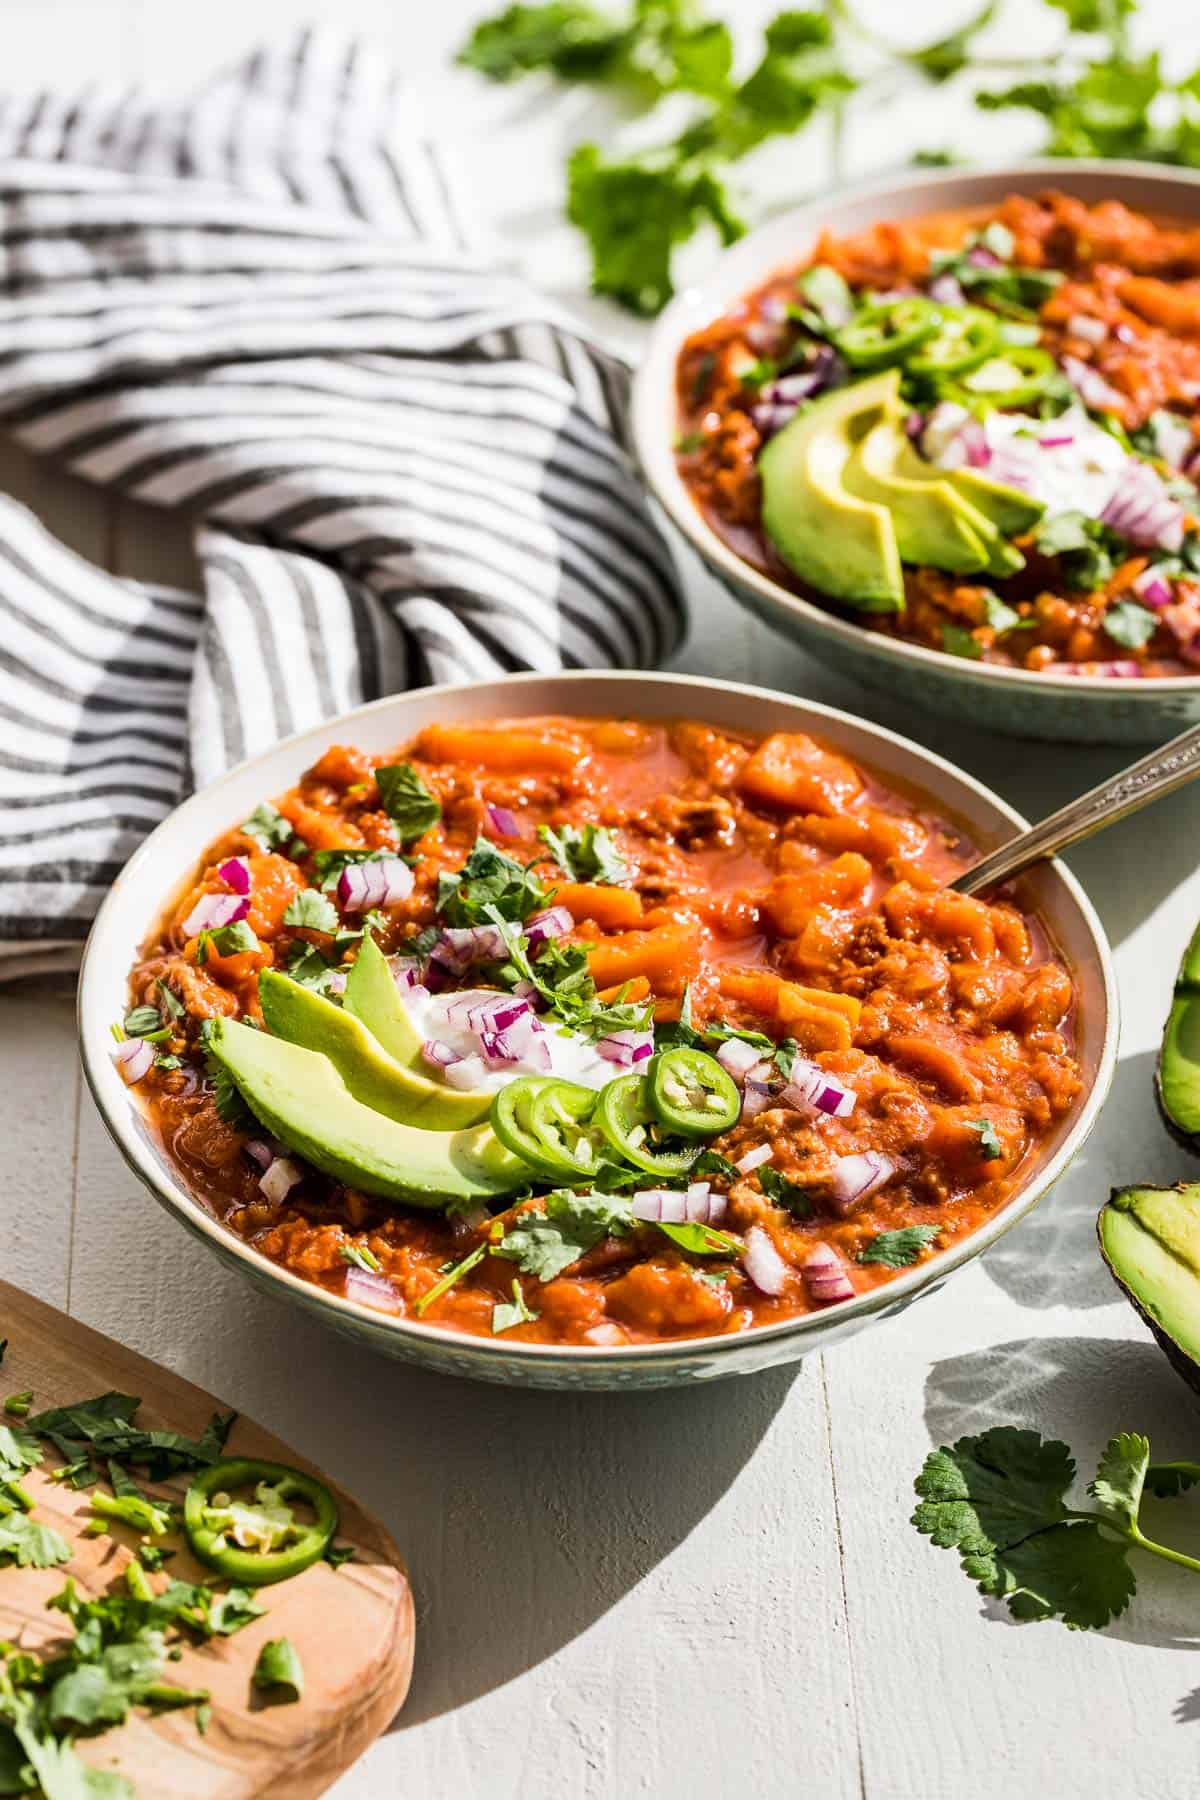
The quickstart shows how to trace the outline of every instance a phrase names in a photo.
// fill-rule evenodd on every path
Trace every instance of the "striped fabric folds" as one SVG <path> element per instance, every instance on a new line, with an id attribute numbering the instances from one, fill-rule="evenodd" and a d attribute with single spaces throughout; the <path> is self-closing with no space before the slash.
<path id="1" fill-rule="evenodd" d="M 408 686 L 568 666 L 659 666 L 680 640 L 684 619 L 673 569 L 622 444 L 627 372 L 548 302 L 470 254 L 455 197 L 402 89 L 375 53 L 324 32 L 306 32 L 281 51 L 261 52 L 181 106 L 151 106 L 137 94 L 45 95 L 0 107 L 0 424 L 85 477 L 197 518 L 203 599 L 144 588 L 101 574 L 58 545 L 18 506 L 0 501 L 0 973 L 46 960 L 52 944 L 74 953 L 116 868 L 186 788 L 333 712 Z"/>

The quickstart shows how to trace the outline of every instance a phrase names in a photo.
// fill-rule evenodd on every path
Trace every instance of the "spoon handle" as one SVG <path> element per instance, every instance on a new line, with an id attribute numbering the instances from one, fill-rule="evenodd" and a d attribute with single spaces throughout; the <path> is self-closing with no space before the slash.
<path id="1" fill-rule="evenodd" d="M 1009 879 L 1037 861 L 1050 856 L 1121 819 L 1155 799 L 1185 784 L 1200 773 L 1200 725 L 1194 726 L 1113 777 L 1074 800 L 971 866 L 949 885 L 955 890 L 969 895 Z"/>

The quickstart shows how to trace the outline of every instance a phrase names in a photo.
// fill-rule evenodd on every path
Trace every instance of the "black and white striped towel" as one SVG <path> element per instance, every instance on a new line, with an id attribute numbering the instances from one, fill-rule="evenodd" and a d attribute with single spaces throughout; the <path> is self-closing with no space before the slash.
<path id="1" fill-rule="evenodd" d="M 366 699 L 428 681 L 490 677 L 520 668 L 660 665 L 682 635 L 681 603 L 669 557 L 620 443 L 626 372 L 523 284 L 470 256 L 453 197 L 403 90 L 371 50 L 311 31 L 281 51 L 259 53 L 184 105 L 152 106 L 136 94 L 37 98 L 0 107 L 0 426 L 84 476 L 196 516 L 204 596 L 169 593 L 108 577 L 56 543 L 22 507 L 0 498 L 0 976 L 75 960 L 92 913 L 134 845 L 185 791 L 290 732 Z"/>

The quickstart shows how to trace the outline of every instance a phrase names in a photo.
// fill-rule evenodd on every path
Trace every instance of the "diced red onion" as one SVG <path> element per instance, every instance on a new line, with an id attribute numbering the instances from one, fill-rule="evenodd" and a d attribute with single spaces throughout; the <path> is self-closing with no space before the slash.
<path id="1" fill-rule="evenodd" d="M 488 1073 L 484 1060 L 476 1055 L 470 1055 L 444 1068 L 443 1078 L 450 1085 L 460 1090 L 466 1091 L 481 1087 Z"/>
<path id="2" fill-rule="evenodd" d="M 514 1002 L 526 1010 L 515 1017 L 504 1015 L 506 1021 L 502 1026 L 494 1021 L 482 1023 L 477 1033 L 485 1060 L 492 1065 L 520 1064 L 526 1069 L 539 1073 L 550 1073 L 553 1067 L 550 1047 L 543 1024 L 528 1008 L 526 1002 Z"/>
<path id="3" fill-rule="evenodd" d="M 1103 321 L 1088 315 L 1074 314 L 1067 320 L 1067 329 L 1070 334 L 1095 346 L 1102 344 L 1108 336 L 1108 327 Z"/>
<path id="4" fill-rule="evenodd" d="M 628 1029 L 607 1034 L 596 1041 L 595 1047 L 598 1054 L 606 1060 L 622 1066 L 631 1067 L 651 1057 L 654 1050 L 653 1032 Z"/>
<path id="5" fill-rule="evenodd" d="M 904 428 L 906 436 L 914 442 L 920 439 L 924 429 L 925 421 L 924 415 L 915 410 L 909 412 L 906 418 Z"/>
<path id="6" fill-rule="evenodd" d="M 772 1145 L 764 1143 L 745 1153 L 741 1158 L 736 1161 L 735 1166 L 741 1174 L 748 1174 L 755 1169 L 772 1160 L 774 1153 L 774 1149 Z"/>
<path id="7" fill-rule="evenodd" d="M 684 1192 L 665 1189 L 650 1189 L 637 1192 L 632 1196 L 631 1209 L 635 1217 L 646 1222 L 685 1223 L 687 1218 L 687 1200 Z"/>
<path id="8" fill-rule="evenodd" d="M 1138 678 L 1144 675 L 1143 667 L 1134 659 L 1116 659 L 1107 661 L 1085 662 L 1059 662 L 1050 666 L 1054 674 L 1075 677 L 1116 677 L 1125 679 Z"/>
<path id="9" fill-rule="evenodd" d="M 727 1205 L 726 1195 L 711 1192 L 711 1184 L 702 1180 L 690 1184 L 686 1192 L 686 1216 L 689 1221 L 717 1225 L 724 1217 Z"/>
<path id="10" fill-rule="evenodd" d="M 533 915 L 525 924 L 524 931 L 529 947 L 534 949 L 549 939 L 560 937 L 572 929 L 574 922 L 573 916 L 565 906 L 555 906 Z"/>
<path id="11" fill-rule="evenodd" d="M 740 1118 L 744 1121 L 751 1120 L 762 1112 L 771 1108 L 775 1099 L 774 1091 L 764 1082 L 758 1082 L 747 1078 L 744 1088 Z"/>
<path id="12" fill-rule="evenodd" d="M 486 819 L 492 831 L 499 837 L 515 838 L 520 836 L 520 826 L 515 813 L 509 808 L 496 806 L 490 803 L 485 803 Z"/>
<path id="13" fill-rule="evenodd" d="M 855 1291 L 839 1257 L 828 1245 L 817 1244 L 802 1266 L 801 1271 L 809 1297 L 814 1301 L 825 1304 L 853 1297 Z"/>
<path id="14" fill-rule="evenodd" d="M 155 1047 L 144 1039 L 131 1037 L 122 1041 L 113 1053 L 113 1061 L 125 1082 L 131 1086 L 139 1082 L 148 1074 L 154 1063 L 156 1054 Z"/>
<path id="15" fill-rule="evenodd" d="M 243 1146 L 244 1153 L 264 1172 L 275 1158 L 276 1153 L 271 1144 L 264 1140 L 251 1138 Z"/>
<path id="16" fill-rule="evenodd" d="M 1004 264 L 1001 258 L 983 244 L 975 244 L 966 253 L 965 261 L 971 266 L 978 269 L 993 270 L 1003 268 Z"/>
<path id="17" fill-rule="evenodd" d="M 304 1171 L 297 1163 L 285 1156 L 275 1158 L 261 1177 L 258 1184 L 265 1198 L 273 1204 L 281 1203 L 294 1187 L 304 1180 Z"/>
<path id="18" fill-rule="evenodd" d="M 716 1052 L 716 1059 L 736 1081 L 741 1082 L 762 1061 L 761 1050 L 750 1045 L 743 1040 L 731 1038 L 723 1042 Z"/>
<path id="19" fill-rule="evenodd" d="M 962 306 L 966 304 L 966 296 L 961 284 L 956 277 L 948 273 L 941 273 L 930 282 L 927 290 L 929 298 L 942 305 L 953 306 Z"/>
<path id="20" fill-rule="evenodd" d="M 331 974 L 328 981 L 327 990 L 330 994 L 338 996 L 344 995 L 348 981 L 348 972 L 344 969 L 336 969 Z"/>
<path id="21" fill-rule="evenodd" d="M 244 857 L 234 857 L 223 862 L 218 869 L 218 874 L 234 892 L 240 895 L 248 895 L 251 887 L 248 859 Z"/>
<path id="22" fill-rule="evenodd" d="M 1074 444 L 1075 438 L 1074 433 L 1061 433 L 1063 434 L 1041 436 L 1038 440 L 1039 448 L 1050 449 L 1070 446 Z"/>
<path id="23" fill-rule="evenodd" d="M 833 1200 L 837 1210 L 844 1213 L 853 1205 L 884 1185 L 896 1171 L 897 1165 L 884 1154 L 874 1151 L 865 1152 L 836 1158 L 833 1167 Z"/>
<path id="24" fill-rule="evenodd" d="M 488 924 L 479 926 L 443 929 L 430 958 L 431 963 L 442 967 L 457 975 L 475 963 L 502 960 L 507 954 L 508 946 L 505 934 L 497 924 Z"/>
<path id="25" fill-rule="evenodd" d="M 789 1079 L 779 1095 L 783 1102 L 801 1112 L 820 1113 L 836 1117 L 847 1117 L 853 1112 L 857 1097 L 854 1091 L 827 1074 L 816 1065 L 801 1059 L 795 1059 Z"/>
<path id="26" fill-rule="evenodd" d="M 424 1060 L 432 1065 L 444 1070 L 462 1059 L 458 1053 L 445 1043 L 434 1040 L 425 1040 L 421 1046 L 421 1054 Z"/>
<path id="27" fill-rule="evenodd" d="M 337 892 L 339 901 L 345 911 L 354 912 L 396 905 L 411 894 L 414 884 L 413 871 L 401 857 L 386 857 L 375 860 L 349 864 L 343 869 L 338 882 Z"/>
<path id="28" fill-rule="evenodd" d="M 788 1266 L 779 1254 L 767 1232 L 760 1226 L 754 1225 L 747 1231 L 742 1262 L 747 1275 L 755 1287 L 768 1296 L 777 1296 L 783 1292 L 787 1282 Z"/>
<path id="29" fill-rule="evenodd" d="M 1170 584 L 1155 565 L 1151 565 L 1136 578 L 1131 587 L 1145 606 L 1157 610 L 1172 603 L 1173 591 Z"/>
<path id="30" fill-rule="evenodd" d="M 789 423 L 802 403 L 820 393 L 840 379 L 845 370 L 842 360 L 829 345 L 820 345 L 807 368 L 791 372 L 768 383 L 762 388 L 758 404 L 752 410 L 751 417 L 762 434 L 769 435 Z"/>
<path id="31" fill-rule="evenodd" d="M 1160 478 L 1148 465 L 1128 458 L 1110 498 L 1100 515 L 1101 521 L 1119 535 L 1136 544 L 1176 552 L 1181 548 L 1184 535 L 1184 509 L 1167 492 Z"/>
<path id="32" fill-rule="evenodd" d="M 1107 412 L 1120 411 L 1124 399 L 1093 366 L 1073 356 L 1063 356 L 1062 369 L 1088 408 L 1095 411 Z"/>
<path id="33" fill-rule="evenodd" d="M 403 992 L 413 991 L 421 987 L 421 964 L 415 960 L 404 958 L 395 958 L 391 962 L 392 975 L 397 987 Z"/>
<path id="34" fill-rule="evenodd" d="M 402 1299 L 395 1285 L 382 1274 L 351 1265 L 346 1268 L 343 1283 L 343 1296 L 378 1310 L 396 1313 L 402 1310 Z"/>
<path id="35" fill-rule="evenodd" d="M 196 936 L 202 931 L 217 930 L 246 918 L 249 911 L 249 899 L 244 895 L 229 893 L 209 893 L 201 896 L 183 923 L 183 932 L 188 937 Z"/>

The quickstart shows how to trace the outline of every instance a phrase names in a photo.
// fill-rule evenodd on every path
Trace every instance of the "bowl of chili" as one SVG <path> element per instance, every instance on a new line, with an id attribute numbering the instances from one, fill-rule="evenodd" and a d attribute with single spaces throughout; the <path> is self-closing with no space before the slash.
<path id="1" fill-rule="evenodd" d="M 947 890 L 955 871 L 1020 828 L 1020 817 L 980 784 L 900 736 L 810 701 L 699 677 L 586 673 L 416 691 L 367 706 L 275 746 L 185 802 L 144 843 L 114 884 L 90 934 L 78 991 L 82 1062 L 102 1118 L 135 1177 L 196 1237 L 256 1285 L 385 1352 L 456 1374 L 541 1387 L 664 1386 L 792 1361 L 905 1309 L 1018 1223 L 1061 1174 L 1095 1122 L 1114 1070 L 1117 1013 L 1110 956 L 1101 926 L 1074 878 L 1057 863 L 1037 868 L 989 904 Z M 416 1020 L 412 1059 L 396 1033 Z"/>
<path id="2" fill-rule="evenodd" d="M 817 199 L 777 217 L 721 254 L 707 277 L 678 295 L 658 321 L 635 380 L 631 431 L 646 481 L 676 527 L 735 598 L 833 667 L 948 715 L 1023 735 L 1077 741 L 1141 742 L 1163 738 L 1200 718 L 1200 223 L 1200 175 L 1137 164 L 1053 161 L 974 171 L 919 172 Z"/>

